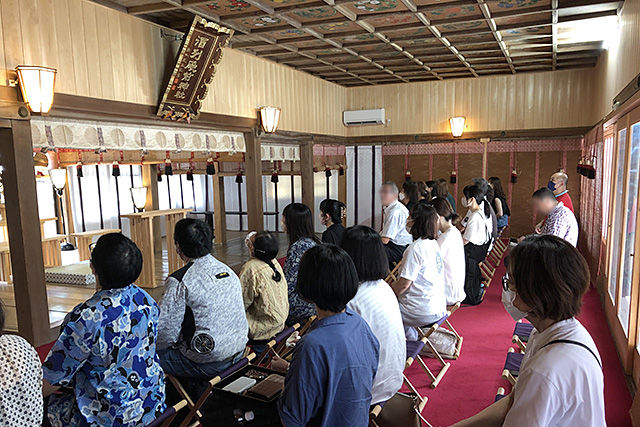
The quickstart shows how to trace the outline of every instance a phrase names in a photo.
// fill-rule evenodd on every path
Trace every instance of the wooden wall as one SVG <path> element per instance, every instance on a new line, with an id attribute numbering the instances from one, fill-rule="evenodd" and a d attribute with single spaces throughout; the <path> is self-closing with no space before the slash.
<path id="1" fill-rule="evenodd" d="M 640 71 L 640 0 L 625 0 L 619 19 L 620 31 L 617 41 L 612 43 L 608 51 L 603 52 L 593 73 L 593 86 L 592 95 L 594 100 L 592 104 L 591 119 L 595 124 L 611 111 L 612 100 Z"/>
<path id="2" fill-rule="evenodd" d="M 8 85 L 6 70 L 21 64 L 50 65 L 58 69 L 56 92 L 90 97 L 157 105 L 167 73 L 171 71 L 180 42 L 160 38 L 160 28 L 145 21 L 84 0 L 0 0 L 0 85 Z M 341 135 L 345 132 L 337 113 L 342 111 L 346 95 L 344 88 L 290 68 L 227 48 L 210 90 L 202 111 L 246 117 L 256 117 L 255 108 L 266 104 L 275 105 L 284 109 L 279 129 Z"/>
<path id="3" fill-rule="evenodd" d="M 579 210 L 580 196 L 580 177 L 576 172 L 575 167 L 581 155 L 579 140 L 555 141 L 529 141 L 511 142 L 493 141 L 486 144 L 486 177 L 496 176 L 500 178 L 507 196 L 511 214 L 509 235 L 516 236 L 531 233 L 535 224 L 542 219 L 533 215 L 531 204 L 531 195 L 537 189 L 546 185 L 550 176 L 563 167 L 569 175 L 569 188 L 575 208 Z M 400 186 L 404 180 L 405 161 L 410 166 L 412 180 L 449 179 L 454 162 L 454 150 L 452 144 L 412 145 L 408 155 L 406 146 L 385 147 L 383 156 L 384 174 L 383 179 L 395 182 Z M 458 179 L 456 185 L 449 184 L 449 190 L 459 205 L 463 187 L 471 183 L 472 178 L 483 176 L 483 154 L 485 146 L 479 142 L 457 143 L 456 151 Z M 519 174 L 517 183 L 510 184 L 511 169 L 515 167 Z"/>
<path id="4" fill-rule="evenodd" d="M 450 131 L 448 120 L 451 116 L 462 115 L 467 117 L 467 131 L 531 129 L 586 126 L 594 124 L 587 113 L 591 100 L 591 70 L 578 70 L 532 73 L 500 76 L 488 76 L 475 79 L 454 79 L 441 81 L 353 88 L 349 89 L 347 100 L 347 109 L 386 108 L 386 117 L 392 121 L 387 127 L 377 126 L 348 128 L 348 136 L 357 136 L 381 134 L 437 133 Z"/>

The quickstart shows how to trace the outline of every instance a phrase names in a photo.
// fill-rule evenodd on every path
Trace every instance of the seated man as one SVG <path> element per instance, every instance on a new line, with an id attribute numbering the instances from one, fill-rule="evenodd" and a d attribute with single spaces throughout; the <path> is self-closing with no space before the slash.
<path id="1" fill-rule="evenodd" d="M 203 378 L 212 378 L 241 358 L 247 342 L 248 330 L 240 281 L 233 270 L 213 257 L 210 253 L 212 249 L 212 229 L 202 221 L 186 217 L 176 224 L 174 232 L 175 247 L 180 257 L 186 262 L 185 266 L 170 275 L 166 280 L 164 293 L 160 306 L 161 310 L 158 331 L 158 352 L 161 364 L 166 373 L 180 377 Z"/>
<path id="2" fill-rule="evenodd" d="M 573 213 L 562 202 L 558 202 L 552 191 L 547 188 L 541 188 L 532 194 L 532 200 L 534 211 L 539 213 L 546 217 L 540 229 L 536 229 L 536 233 L 554 235 L 566 240 L 575 247 L 577 245 L 579 230 L 577 221 Z"/>
<path id="3" fill-rule="evenodd" d="M 384 208 L 383 215 L 383 225 L 381 233 L 382 241 L 384 245 L 391 268 L 394 263 L 400 262 L 407 247 L 413 240 L 406 228 L 406 223 L 409 215 L 409 211 L 398 199 L 399 192 L 397 186 L 392 182 L 386 182 L 381 187 L 380 192 L 381 202 Z"/>
<path id="4" fill-rule="evenodd" d="M 336 246 L 322 244 L 309 249 L 302 258 L 298 275 L 297 290 L 304 299 L 313 302 L 317 308 L 318 318 L 312 330 L 305 335 L 297 345 L 285 381 L 285 386 L 278 404 L 278 409 L 283 426 L 367 426 L 372 395 L 371 391 L 379 360 L 379 343 L 364 319 L 347 308 L 346 304 L 356 295 L 359 283 L 354 263 L 346 252 Z M 276 366 L 284 360 L 276 359 Z"/>
<path id="5" fill-rule="evenodd" d="M 112 233 L 101 236 L 91 254 L 91 268 L 96 277 L 97 292 L 87 301 L 77 306 L 66 317 L 61 328 L 61 334 L 51 350 L 43 366 L 43 395 L 48 398 L 47 418 L 53 426 L 101 425 L 136 426 L 148 424 L 165 410 L 165 389 L 164 376 L 156 352 L 156 333 L 159 309 L 152 297 L 132 283 L 138 278 L 142 268 L 142 255 L 136 244 L 120 233 Z M 70 387 L 73 393 L 52 394 L 59 387 Z"/>

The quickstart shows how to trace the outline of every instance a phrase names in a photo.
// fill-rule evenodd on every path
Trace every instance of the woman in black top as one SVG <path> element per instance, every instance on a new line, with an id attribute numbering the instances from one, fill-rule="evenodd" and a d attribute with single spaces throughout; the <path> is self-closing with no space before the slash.
<path id="1" fill-rule="evenodd" d="M 322 242 L 327 243 L 331 243 L 336 245 L 340 245 L 345 228 L 342 223 L 342 221 L 345 216 L 346 207 L 345 204 L 337 200 L 331 199 L 325 199 L 320 204 L 320 216 L 322 224 L 328 228 L 322 233 Z"/>
<path id="2" fill-rule="evenodd" d="M 497 177 L 490 177 L 488 181 L 490 186 L 493 190 L 494 194 L 494 198 L 491 202 L 494 207 L 496 213 L 497 219 L 497 224 L 499 230 L 508 226 L 508 221 L 510 214 L 510 210 L 507 204 L 506 200 L 506 196 L 503 189 L 500 179 Z"/>
<path id="3" fill-rule="evenodd" d="M 405 181 L 402 186 L 403 193 L 405 194 L 405 198 L 402 201 L 405 205 L 410 213 L 419 201 L 420 199 L 420 194 L 418 186 L 416 182 L 412 181 Z"/>

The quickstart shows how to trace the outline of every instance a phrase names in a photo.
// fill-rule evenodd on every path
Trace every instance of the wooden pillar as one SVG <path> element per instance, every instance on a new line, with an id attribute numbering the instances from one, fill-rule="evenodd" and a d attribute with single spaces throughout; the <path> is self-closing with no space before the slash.
<path id="1" fill-rule="evenodd" d="M 147 197 L 144 209 L 146 211 L 159 210 L 158 182 L 156 170 L 156 165 L 150 164 L 145 164 L 141 166 L 142 178 L 142 185 L 147 187 Z M 162 250 L 161 217 L 155 217 L 152 221 L 152 225 L 154 248 L 154 253 L 157 256 L 162 254 Z M 170 231 L 172 234 L 173 230 Z"/>
<path id="2" fill-rule="evenodd" d="M 11 120 L 6 122 L 10 126 L 0 128 L 0 163 L 4 168 L 3 176 L 4 192 L 6 199 L 6 217 L 10 249 L 18 327 L 19 333 L 36 347 L 50 341 L 50 328 L 40 228 L 32 147 L 30 121 Z"/>
<path id="3" fill-rule="evenodd" d="M 255 136 L 254 132 L 245 132 L 244 135 L 246 145 L 245 164 L 247 204 L 248 228 L 249 231 L 264 231 L 264 217 L 262 187 L 262 155 L 260 138 Z"/>
<path id="4" fill-rule="evenodd" d="M 308 206 L 311 210 L 315 217 L 314 181 L 313 160 L 313 141 L 308 141 L 300 144 L 300 164 L 301 172 L 302 194 L 302 203 Z"/>
<path id="5" fill-rule="evenodd" d="M 227 235 L 224 193 L 224 176 L 218 175 L 219 169 L 219 165 L 216 165 L 216 174 L 212 176 L 213 203 L 214 219 L 214 224 L 215 244 L 223 244 L 227 242 Z"/>

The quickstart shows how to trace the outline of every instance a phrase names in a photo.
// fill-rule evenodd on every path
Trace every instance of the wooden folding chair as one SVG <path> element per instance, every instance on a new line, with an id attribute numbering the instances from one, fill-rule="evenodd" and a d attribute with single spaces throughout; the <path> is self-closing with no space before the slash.
<path id="1" fill-rule="evenodd" d="M 485 286 L 488 288 L 489 287 L 496 269 L 493 267 L 488 263 L 484 261 L 479 262 L 479 267 L 483 278 L 485 282 Z"/>
<path id="2" fill-rule="evenodd" d="M 391 271 L 385 279 L 386 282 L 390 284 L 394 283 L 398 278 L 399 271 L 401 264 L 401 262 L 397 262 Z"/>
<path id="3" fill-rule="evenodd" d="M 172 376 L 167 376 L 185 400 L 189 409 L 189 413 L 185 418 L 180 425 L 180 427 L 184 427 L 189 426 L 189 422 L 195 417 L 196 419 L 195 423 L 191 424 L 191 427 L 196 426 L 201 423 L 203 416 L 200 410 L 213 391 L 214 386 L 227 377 L 231 375 L 246 365 L 257 356 L 255 353 L 251 353 L 223 371 L 218 375 L 207 382 L 206 389 L 198 399 L 198 400 L 194 402 L 176 378 Z"/>
<path id="4" fill-rule="evenodd" d="M 178 412 L 182 409 L 187 406 L 187 401 L 183 399 L 174 405 L 168 408 L 158 417 L 150 423 L 145 426 L 147 427 L 168 427 L 176 416 Z"/>
<path id="5" fill-rule="evenodd" d="M 496 402 L 500 400 L 505 397 L 506 397 L 505 390 L 503 387 L 499 387 L 497 390 L 496 396 L 495 397 L 494 402 Z"/>
<path id="6" fill-rule="evenodd" d="M 404 427 L 421 427 L 423 422 L 431 426 L 422 415 L 421 412 L 424 407 L 423 401 L 418 396 L 407 393 L 397 392 L 392 398 L 387 401 L 374 405 L 369 412 L 369 427 L 384 427 L 390 425 L 396 426 L 401 425 Z M 426 398 L 424 398 L 424 403 L 426 403 Z"/>
<path id="7" fill-rule="evenodd" d="M 463 338 L 454 328 L 451 324 L 449 320 L 452 314 L 460 308 L 461 304 L 459 301 L 455 304 L 447 307 L 448 316 L 443 323 L 446 327 L 446 329 L 453 333 L 456 339 L 456 346 L 454 354 L 452 356 L 446 355 L 442 355 L 443 358 L 448 359 L 457 359 L 460 355 Z"/>
<path id="8" fill-rule="evenodd" d="M 450 313 L 446 312 L 445 316 L 432 325 L 425 331 L 419 327 L 416 328 L 421 339 L 426 339 L 425 343 L 433 356 L 441 365 L 440 371 L 435 376 L 433 373 L 423 361 L 419 354 L 416 357 L 421 366 L 430 378 L 432 382 L 430 383 L 431 388 L 436 388 L 439 383 L 449 368 L 450 366 L 450 362 L 446 362 L 431 342 L 429 338 L 448 317 Z"/>
<path id="9" fill-rule="evenodd" d="M 286 340 L 295 332 L 300 328 L 300 324 L 296 322 L 293 326 L 285 328 L 284 330 L 277 334 L 267 343 L 265 348 L 252 364 L 257 365 L 263 364 L 270 357 L 276 356 L 281 357 L 277 350 L 278 350 L 286 346 Z"/>
<path id="10" fill-rule="evenodd" d="M 407 376 L 407 370 L 412 365 L 415 360 L 418 360 L 422 367 L 430 374 L 430 370 L 426 367 L 419 354 L 428 342 L 428 337 L 423 337 L 416 341 L 407 340 L 406 345 L 406 349 L 407 359 L 405 364 L 405 368 L 403 372 L 403 381 L 407 386 L 417 397 L 415 407 L 415 411 L 420 418 L 427 426 L 432 427 L 430 423 L 423 417 L 422 412 L 428 400 L 427 396 L 422 396 L 411 382 Z M 379 405 L 375 405 L 381 407 L 377 412 L 378 415 L 383 408 Z"/>
<path id="11" fill-rule="evenodd" d="M 526 345 L 533 329 L 534 328 L 532 324 L 521 321 L 516 323 L 513 334 L 512 339 L 512 343 L 517 344 L 520 349 L 523 354 L 526 349 Z"/>
<path id="12" fill-rule="evenodd" d="M 275 351 L 279 356 L 280 358 L 288 360 L 296 346 L 287 347 L 287 343 L 288 339 L 283 341 L 279 345 L 275 347 Z M 310 329 L 313 324 L 317 318 L 317 316 L 313 314 L 298 331 L 298 337 L 302 338 Z"/>
<path id="13" fill-rule="evenodd" d="M 515 352 L 514 348 L 510 348 L 507 354 L 503 371 L 502 378 L 510 382 L 514 386 L 517 380 L 517 379 L 524 354 Z"/>

